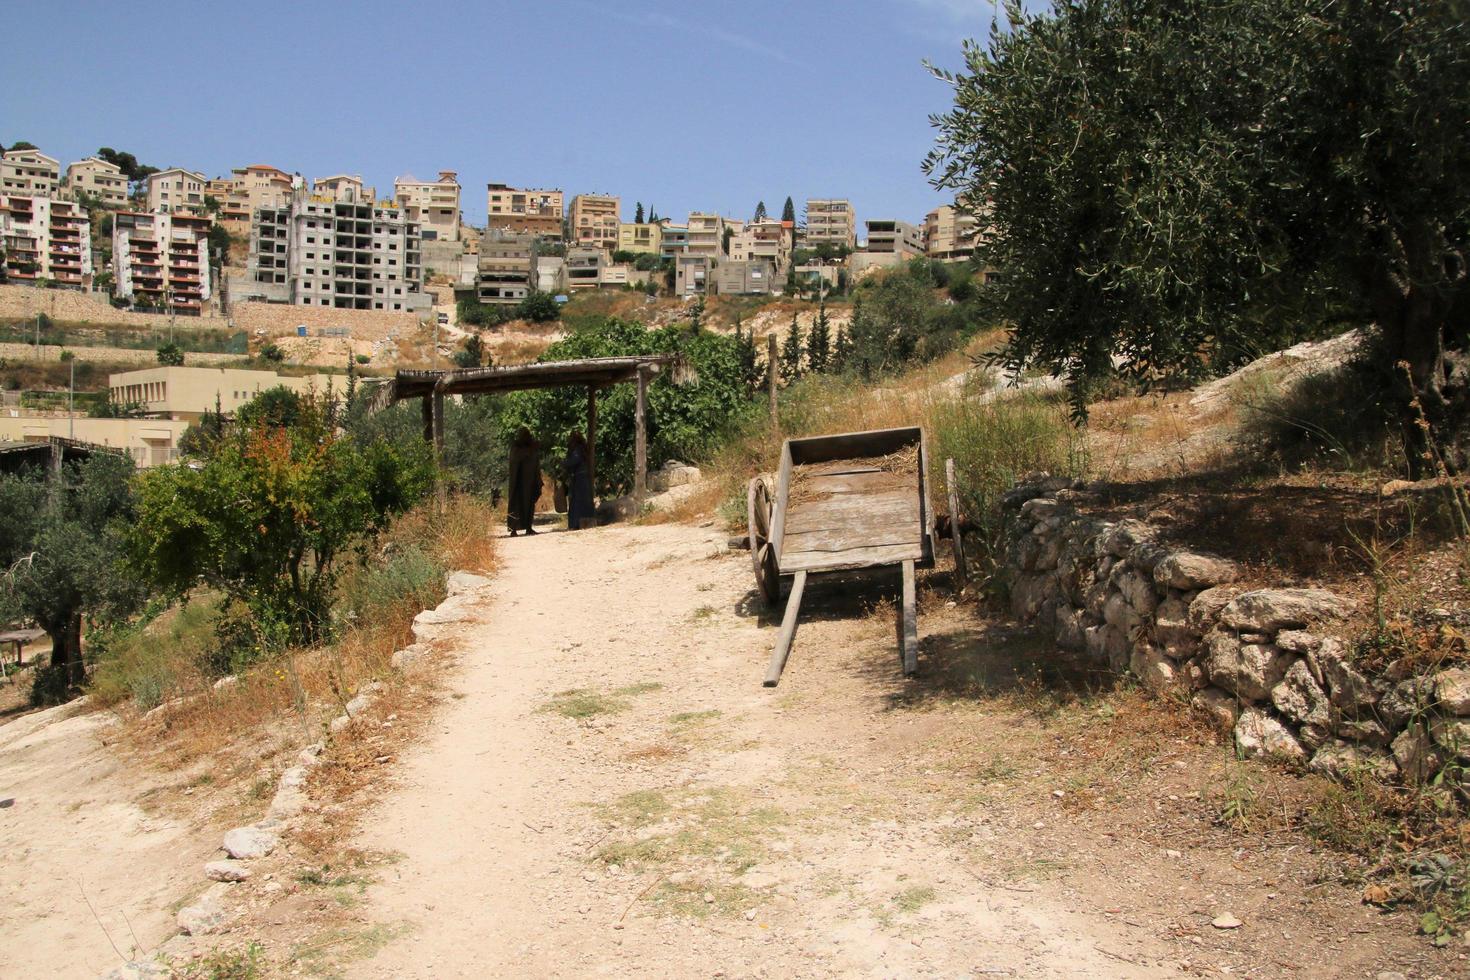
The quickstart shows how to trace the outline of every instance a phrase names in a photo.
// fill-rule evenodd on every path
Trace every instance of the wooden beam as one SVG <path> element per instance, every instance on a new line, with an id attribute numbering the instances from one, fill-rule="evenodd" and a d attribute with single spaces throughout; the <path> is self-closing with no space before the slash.
<path id="1" fill-rule="evenodd" d="M 905 560 L 902 564 L 902 603 L 900 611 L 901 662 L 904 676 L 911 677 L 917 673 L 917 620 L 916 607 L 915 564 L 913 560 Z"/>
<path id="2" fill-rule="evenodd" d="M 646 409 L 648 373 L 640 369 L 637 377 L 635 411 L 635 457 L 634 496 L 640 512 L 646 497 L 647 471 Z"/>
<path id="3" fill-rule="evenodd" d="M 586 436 L 588 447 L 588 457 L 587 462 L 590 481 L 593 487 L 592 492 L 594 499 L 596 495 L 595 487 L 596 475 L 596 436 L 597 422 L 596 387 L 590 385 L 587 390 L 587 427 Z"/>
<path id="4" fill-rule="evenodd" d="M 805 570 L 795 574 L 790 592 L 787 599 L 780 631 L 763 684 L 767 687 L 774 687 L 778 684 L 792 646 L 807 576 Z"/>

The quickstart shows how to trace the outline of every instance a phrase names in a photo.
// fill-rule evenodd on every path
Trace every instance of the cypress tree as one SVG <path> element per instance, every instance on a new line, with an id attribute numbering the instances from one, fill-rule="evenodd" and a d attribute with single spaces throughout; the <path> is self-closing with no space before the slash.
<path id="1" fill-rule="evenodd" d="M 831 358 L 831 345 L 830 322 L 824 302 L 819 305 L 819 310 L 807 340 L 807 359 L 808 369 L 814 373 L 824 373 L 829 369 Z"/>
<path id="2" fill-rule="evenodd" d="M 793 313 L 793 321 L 789 332 L 782 345 L 779 356 L 782 377 L 788 384 L 798 379 L 802 373 L 803 338 L 797 313 Z"/>

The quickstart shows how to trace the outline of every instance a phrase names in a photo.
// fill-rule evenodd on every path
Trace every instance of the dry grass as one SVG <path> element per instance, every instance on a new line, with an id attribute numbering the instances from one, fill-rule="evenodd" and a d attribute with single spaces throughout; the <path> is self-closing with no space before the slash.
<path id="1" fill-rule="evenodd" d="M 174 665 L 175 698 L 151 714 L 140 715 L 127 708 L 130 740 L 166 765 L 183 768 L 217 752 L 259 758 L 272 745 L 285 752 L 315 740 L 362 683 L 389 675 L 392 654 L 412 641 L 411 622 L 421 607 L 419 602 L 402 601 L 378 604 L 379 617 L 348 627 L 333 645 L 290 651 L 242 671 L 234 684 L 218 689 L 197 659 L 183 659 Z M 403 516 L 385 536 L 384 546 L 421 548 L 441 569 L 461 569 L 484 573 L 493 571 L 496 562 L 491 529 L 496 525 L 488 505 L 474 497 L 455 497 L 443 515 L 436 515 L 425 505 Z M 437 598 L 443 597 L 442 578 L 437 585 Z"/>

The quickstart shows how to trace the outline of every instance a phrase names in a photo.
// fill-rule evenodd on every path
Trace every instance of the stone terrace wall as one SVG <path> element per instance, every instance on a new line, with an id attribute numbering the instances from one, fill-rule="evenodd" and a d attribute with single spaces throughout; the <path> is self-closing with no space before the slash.
<path id="1" fill-rule="evenodd" d="M 54 320 L 153 328 L 169 327 L 169 316 L 165 314 L 145 314 L 114 308 L 104 294 L 6 284 L 0 286 L 0 318 L 33 318 L 41 312 Z M 180 316 L 176 317 L 176 328 L 204 328 L 231 329 L 229 321 L 221 317 L 205 315 L 200 317 Z"/>
<path id="2" fill-rule="evenodd" d="M 1089 498 L 1085 489 L 1063 480 L 1048 480 L 1015 488 L 1004 504 L 1016 513 L 1006 562 L 1013 576 L 1012 609 L 1019 620 L 1054 632 L 1058 647 L 1079 652 L 1116 673 L 1130 673 L 1152 692 L 1188 701 L 1233 736 L 1241 755 L 1277 755 L 1334 776 L 1359 767 L 1414 783 L 1431 777 L 1453 756 L 1470 761 L 1470 667 L 1449 668 L 1428 676 L 1411 676 L 1397 663 L 1377 677 L 1359 672 L 1342 637 L 1333 634 L 1333 624 L 1354 611 L 1355 601 L 1321 589 L 1247 589 L 1234 585 L 1240 570 L 1229 560 L 1160 544 L 1154 528 L 1133 520 L 1110 522 L 1078 514 L 1077 504 Z"/>
<path id="3" fill-rule="evenodd" d="M 295 335 L 298 325 L 305 325 L 313 337 L 320 328 L 348 328 L 354 340 L 381 341 L 391 336 L 402 336 L 412 333 L 422 320 L 433 315 L 408 312 L 365 310 L 347 310 L 255 302 L 242 302 L 232 305 L 231 318 L 235 329 L 244 329 L 253 336 L 274 336 Z"/>

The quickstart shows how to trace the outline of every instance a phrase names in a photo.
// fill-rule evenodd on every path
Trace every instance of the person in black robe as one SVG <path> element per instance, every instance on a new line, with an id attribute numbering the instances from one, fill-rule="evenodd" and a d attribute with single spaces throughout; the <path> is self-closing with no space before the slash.
<path id="1" fill-rule="evenodd" d="M 521 427 L 512 444 L 509 454 L 509 492 L 507 510 L 507 521 L 511 536 L 522 530 L 529 535 L 535 534 L 533 523 L 536 502 L 540 496 L 542 483 L 539 452 L 539 445 L 528 428 Z"/>
<path id="2" fill-rule="evenodd" d="M 568 452 L 562 464 L 567 483 L 568 509 L 568 529 L 573 530 L 592 525 L 594 516 L 593 494 L 590 467 L 590 455 L 587 442 L 580 430 L 574 430 L 568 440 Z"/>

